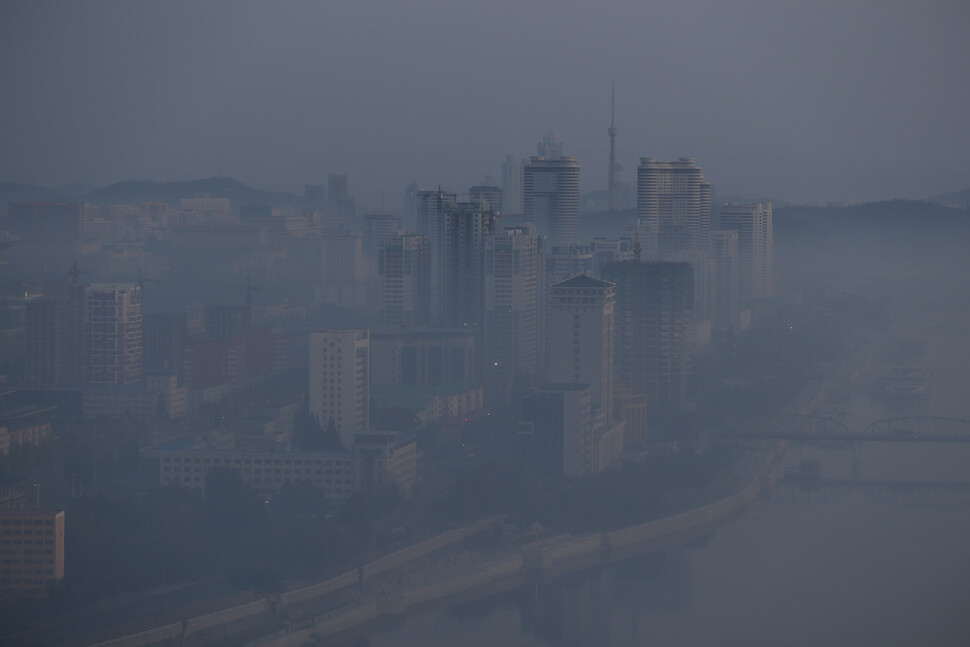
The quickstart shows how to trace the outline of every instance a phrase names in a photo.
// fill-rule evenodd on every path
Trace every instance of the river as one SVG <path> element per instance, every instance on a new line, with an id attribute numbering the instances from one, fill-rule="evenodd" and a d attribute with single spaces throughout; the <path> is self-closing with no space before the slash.
<path id="1" fill-rule="evenodd" d="M 670 645 L 900 646 L 925 645 L 970 645 L 970 489 L 872 487 L 821 487 L 815 492 L 784 485 L 701 544 L 664 551 L 468 603 L 405 616 L 361 630 L 348 644 L 388 647 L 410 646 L 523 647 Z M 928 351 L 937 369 L 933 395 L 910 403 L 889 402 L 869 397 L 869 377 L 856 383 L 843 407 L 846 425 L 860 432 L 871 420 L 900 415 L 942 415 L 969 419 L 966 343 L 948 346 L 942 339 L 920 335 L 930 340 Z M 858 446 L 862 481 L 970 483 L 970 444 L 869 443 Z M 804 459 L 820 461 L 822 480 L 851 477 L 851 452 L 846 448 L 800 446 L 790 449 L 781 468 L 796 469 Z"/>
<path id="2" fill-rule="evenodd" d="M 701 545 L 682 547 L 575 574 L 478 601 L 404 617 L 366 631 L 359 644 L 380 647 L 412 645 L 513 646 L 532 647 L 586 645 L 617 647 L 637 645 L 970 645 L 970 489 L 956 498 L 925 487 L 903 492 L 884 488 L 827 488 L 809 491 L 783 486 Z M 863 450 L 863 480 L 874 480 L 908 459 L 912 480 L 924 480 L 926 472 L 913 465 L 931 466 L 938 481 L 961 481 L 970 470 L 970 446 L 872 445 Z M 848 468 L 847 450 L 807 448 L 793 451 L 787 458 L 793 464 L 805 457 L 819 458 L 832 477 Z"/>

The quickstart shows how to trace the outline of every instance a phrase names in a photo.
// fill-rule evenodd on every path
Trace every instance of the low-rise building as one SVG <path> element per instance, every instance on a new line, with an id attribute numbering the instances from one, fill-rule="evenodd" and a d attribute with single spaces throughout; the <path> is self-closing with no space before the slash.
<path id="1" fill-rule="evenodd" d="M 64 511 L 30 509 L 0 510 L 0 593 L 41 593 L 49 586 L 62 579 L 64 575 Z"/>
<path id="2" fill-rule="evenodd" d="M 341 502 L 359 491 L 375 489 L 392 484 L 405 493 L 409 493 L 416 477 L 416 440 L 414 436 L 390 432 L 376 432 L 362 435 L 352 451 L 296 451 L 264 448 L 243 438 L 241 443 L 232 435 L 211 436 L 201 441 L 183 440 L 142 450 L 140 455 L 157 463 L 160 486 L 172 485 L 204 491 L 207 473 L 213 469 L 229 469 L 238 471 L 244 483 L 261 494 L 273 494 L 288 484 L 307 484 L 322 490 L 326 498 Z"/>

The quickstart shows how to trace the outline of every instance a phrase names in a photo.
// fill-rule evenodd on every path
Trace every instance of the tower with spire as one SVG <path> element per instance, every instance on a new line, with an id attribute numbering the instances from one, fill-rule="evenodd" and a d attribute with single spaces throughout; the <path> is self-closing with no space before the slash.
<path id="1" fill-rule="evenodd" d="M 610 139 L 610 151 L 608 173 L 608 188 L 609 210 L 614 211 L 618 209 L 620 198 L 620 187 L 622 180 L 622 167 L 616 162 L 615 139 L 618 131 L 615 125 L 615 87 L 611 89 L 611 122 L 608 131 Z"/>

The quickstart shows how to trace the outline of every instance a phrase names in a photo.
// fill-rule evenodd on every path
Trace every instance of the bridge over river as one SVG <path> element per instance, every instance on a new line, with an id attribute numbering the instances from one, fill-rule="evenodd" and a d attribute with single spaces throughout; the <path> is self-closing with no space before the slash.
<path id="1" fill-rule="evenodd" d="M 733 425 L 732 429 L 716 434 L 716 438 L 724 440 L 786 440 L 804 442 L 844 442 L 848 443 L 865 442 L 947 443 L 970 443 L 970 420 L 957 418 L 924 416 L 896 417 L 879 420 L 871 423 L 861 431 L 850 430 L 837 415 L 787 415 L 749 421 L 745 423 Z"/>

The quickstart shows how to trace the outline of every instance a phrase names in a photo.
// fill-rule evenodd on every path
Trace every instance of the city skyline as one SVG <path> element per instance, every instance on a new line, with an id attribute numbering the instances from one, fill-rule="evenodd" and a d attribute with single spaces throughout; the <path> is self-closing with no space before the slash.
<path id="1" fill-rule="evenodd" d="M 555 36 L 537 39 L 549 16 L 539 6 L 495 11 L 479 7 L 383 6 L 373 13 L 351 5 L 292 4 L 283 11 L 214 2 L 157 7 L 8 4 L 0 12 L 0 60 L 21 62 L 0 67 L 0 84 L 9 100 L 0 109 L 0 144 L 9 155 L 0 164 L 0 180 L 54 186 L 79 183 L 93 187 L 131 179 L 170 181 L 225 175 L 252 185 L 294 192 L 331 174 L 348 174 L 363 205 L 379 206 L 383 194 L 396 203 L 405 185 L 466 187 L 498 173 L 506 154 L 526 158 L 536 137 L 551 130 L 560 134 L 568 152 L 586 167 L 585 190 L 606 190 L 609 141 L 604 133 L 611 82 L 616 82 L 617 162 L 630 170 L 641 156 L 669 159 L 696 157 L 720 196 L 792 202 L 828 202 L 927 197 L 966 188 L 970 132 L 960 126 L 970 100 L 965 69 L 970 8 L 953 1 L 917 7 L 901 1 L 884 5 L 877 11 L 834 3 L 782 12 L 765 2 L 701 3 L 689 7 L 619 2 L 608 13 L 593 7 L 565 7 L 554 22 Z M 431 26 L 441 37 L 434 43 L 418 43 L 401 23 Z M 429 102 L 430 79 L 439 80 L 450 101 Z M 369 42 L 396 53 L 393 60 L 367 48 Z M 444 49 L 462 54 L 442 58 Z"/>

